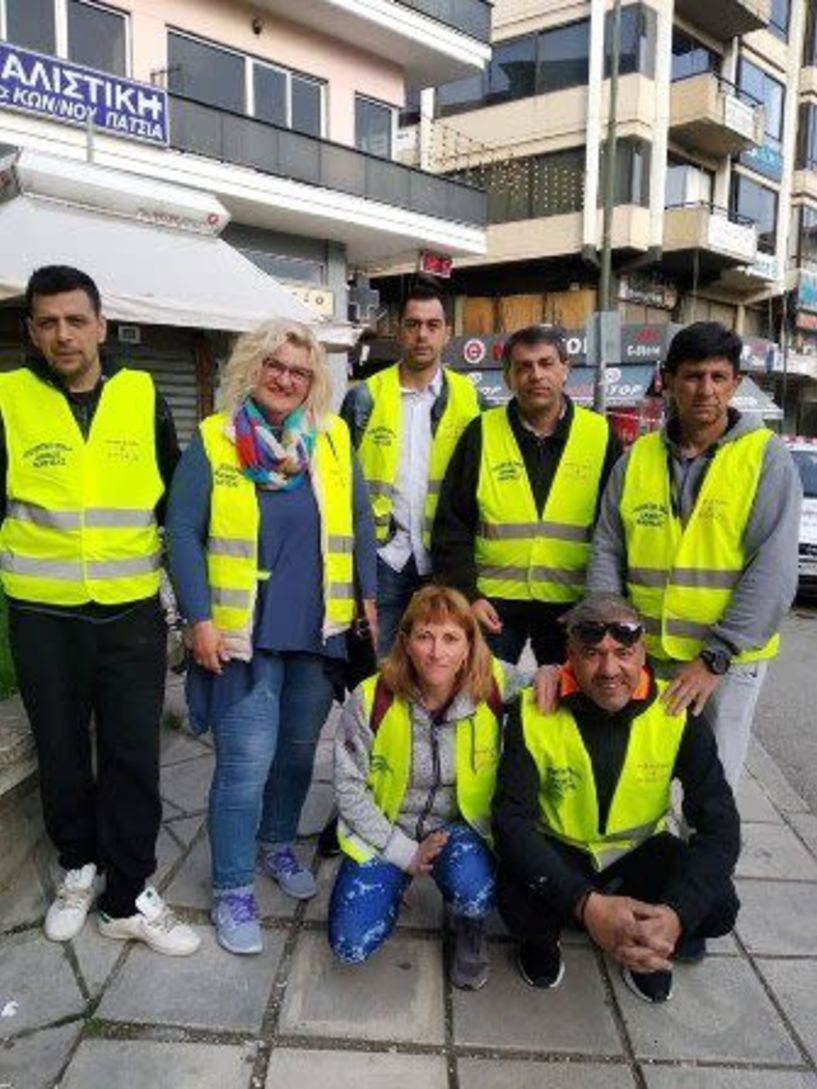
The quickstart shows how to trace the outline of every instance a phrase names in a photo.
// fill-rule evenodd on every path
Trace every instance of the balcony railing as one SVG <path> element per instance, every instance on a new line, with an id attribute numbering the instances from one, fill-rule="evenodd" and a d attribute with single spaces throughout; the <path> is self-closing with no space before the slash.
<path id="1" fill-rule="evenodd" d="M 189 99 L 177 94 L 170 94 L 170 143 L 173 148 L 229 163 L 252 168 L 264 173 L 378 202 L 441 219 L 481 227 L 487 223 L 486 193 L 466 183 L 454 181 L 342 145 Z"/>
<path id="2" fill-rule="evenodd" d="M 402 4 L 449 26 L 454 29 L 486 43 L 490 42 L 491 16 L 491 4 L 483 0 L 397 0 Z"/>

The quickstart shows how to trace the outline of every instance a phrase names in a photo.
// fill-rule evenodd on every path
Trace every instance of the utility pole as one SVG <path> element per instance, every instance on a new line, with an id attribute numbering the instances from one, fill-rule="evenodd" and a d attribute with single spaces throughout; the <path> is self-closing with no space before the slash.
<path id="1" fill-rule="evenodd" d="M 605 316 L 612 308 L 612 224 L 615 196 L 617 125 L 617 110 L 621 33 L 621 0 L 615 0 L 613 10 L 607 132 L 604 157 L 603 192 L 602 246 L 600 266 L 598 334 L 599 356 L 594 385 L 594 409 L 601 414 L 606 413 L 606 368 L 607 362 L 605 344 L 610 339 L 603 334 L 602 325 Z"/>

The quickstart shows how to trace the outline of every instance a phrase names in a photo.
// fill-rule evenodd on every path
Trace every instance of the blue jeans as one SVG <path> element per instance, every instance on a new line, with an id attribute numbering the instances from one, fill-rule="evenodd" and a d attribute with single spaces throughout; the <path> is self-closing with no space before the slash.
<path id="1" fill-rule="evenodd" d="M 290 842 L 295 836 L 304 800 L 309 787 L 318 735 L 332 705 L 332 689 L 319 656 L 309 654 L 261 652 L 255 664 L 255 684 L 246 696 L 230 707 L 213 726 L 216 762 L 209 798 L 209 822 L 214 890 L 224 890 L 253 884 L 258 840 L 267 843 Z"/>
<path id="2" fill-rule="evenodd" d="M 378 658 L 388 655 L 397 637 L 400 621 L 413 594 L 427 581 L 418 574 L 414 558 L 410 557 L 403 569 L 399 572 L 395 571 L 378 556 L 377 561 L 377 583 L 378 635 L 377 652 Z"/>
<path id="3" fill-rule="evenodd" d="M 367 959 L 388 939 L 395 925 L 403 893 L 411 881 L 411 876 L 389 862 L 376 858 L 361 864 L 346 856 L 341 865 L 332 891 L 328 921 L 328 940 L 335 955 L 344 963 L 359 963 Z M 449 838 L 433 867 L 432 875 L 446 903 L 453 913 L 471 918 L 484 918 L 493 906 L 495 889 L 494 863 L 488 847 L 479 835 L 467 825 L 458 823 L 447 826 Z"/>

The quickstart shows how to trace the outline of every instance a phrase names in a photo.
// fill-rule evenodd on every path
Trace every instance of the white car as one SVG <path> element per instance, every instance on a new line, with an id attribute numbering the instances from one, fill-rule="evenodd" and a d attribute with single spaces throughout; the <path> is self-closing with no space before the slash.
<path id="1" fill-rule="evenodd" d="M 817 593 L 817 439 L 792 438 L 785 440 L 800 473 L 804 491 L 799 540 L 799 587 L 801 592 Z"/>

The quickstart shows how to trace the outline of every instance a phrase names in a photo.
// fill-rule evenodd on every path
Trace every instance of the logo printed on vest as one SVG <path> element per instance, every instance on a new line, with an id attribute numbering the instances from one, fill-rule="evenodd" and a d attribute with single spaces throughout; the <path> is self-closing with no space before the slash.
<path id="1" fill-rule="evenodd" d="M 645 502 L 636 506 L 633 513 L 634 520 L 636 525 L 659 528 L 663 527 L 667 520 L 669 512 L 665 504 L 653 502 Z"/>
<path id="2" fill-rule="evenodd" d="M 32 468 L 47 468 L 65 466 L 68 461 L 67 455 L 71 453 L 73 449 L 70 445 L 58 442 L 43 442 L 32 447 L 23 452 L 23 458 L 29 461 Z"/>
<path id="3" fill-rule="evenodd" d="M 591 472 L 591 466 L 589 462 L 583 461 L 567 461 L 563 458 L 560 464 L 560 472 L 563 472 L 566 478 L 575 481 L 585 481 L 589 479 Z"/>
<path id="4" fill-rule="evenodd" d="M 562 767 L 549 766 L 546 770 L 542 791 L 552 802 L 559 802 L 568 792 L 577 790 L 582 777 L 578 770 L 570 766 Z"/>
<path id="5" fill-rule="evenodd" d="M 134 438 L 107 438 L 105 444 L 105 456 L 108 461 L 122 463 L 134 463 L 139 461 L 141 456 L 141 442 Z"/>
<path id="6" fill-rule="evenodd" d="M 375 754 L 371 756 L 370 767 L 371 774 L 393 774 L 393 770 L 390 765 L 386 757 L 380 754 Z"/>
<path id="7" fill-rule="evenodd" d="M 666 781 L 670 766 L 669 762 L 663 761 L 648 761 L 646 762 L 639 762 L 634 765 L 634 772 L 636 780 L 641 783 L 647 784 Z"/>
<path id="8" fill-rule="evenodd" d="M 709 497 L 702 502 L 698 511 L 698 517 L 701 522 L 717 523 L 724 528 L 728 528 L 730 524 L 729 513 L 728 509 L 729 505 L 727 500 L 714 497 Z"/>
<path id="9" fill-rule="evenodd" d="M 213 478 L 214 484 L 235 488 L 239 486 L 241 472 L 238 467 L 224 463 L 222 463 L 213 471 Z"/>
<path id="10" fill-rule="evenodd" d="M 503 482 L 511 482 L 521 479 L 523 470 L 523 464 L 519 461 L 504 461 L 497 464 L 492 467 L 492 472 L 498 481 Z"/>
<path id="11" fill-rule="evenodd" d="M 396 433 L 394 429 L 384 425 L 381 425 L 368 431 L 367 436 L 376 446 L 385 447 L 393 445 L 396 439 Z"/>

